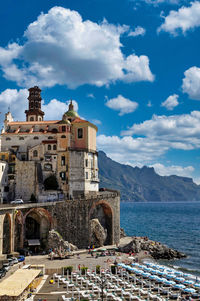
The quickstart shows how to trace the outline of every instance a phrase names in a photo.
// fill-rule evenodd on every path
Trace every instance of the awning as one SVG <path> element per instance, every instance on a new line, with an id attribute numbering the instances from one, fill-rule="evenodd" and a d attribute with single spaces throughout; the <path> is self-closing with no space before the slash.
<path id="1" fill-rule="evenodd" d="M 31 246 L 40 246 L 40 242 L 39 239 L 31 239 L 29 240 L 28 241 L 28 245 Z"/>

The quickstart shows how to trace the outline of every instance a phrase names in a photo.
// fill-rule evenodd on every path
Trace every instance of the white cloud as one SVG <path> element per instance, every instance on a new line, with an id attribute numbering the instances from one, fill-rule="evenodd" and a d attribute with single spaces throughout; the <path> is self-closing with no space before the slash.
<path id="1" fill-rule="evenodd" d="M 166 150 L 167 152 L 168 147 L 164 145 L 160 146 L 160 142 L 147 138 L 134 138 L 130 136 L 124 137 L 112 136 L 99 135 L 97 138 L 97 145 L 99 150 L 105 151 L 107 155 L 111 157 L 112 159 L 122 163 L 127 163 L 127 157 L 129 164 L 135 164 L 135 162 L 146 164 L 150 163 L 154 159 L 162 155 Z"/>
<path id="2" fill-rule="evenodd" d="M 152 107 L 153 106 L 150 100 L 149 102 L 148 100 L 147 107 Z"/>
<path id="3" fill-rule="evenodd" d="M 85 84 L 89 84 L 99 86 L 108 85 L 118 80 L 127 82 L 148 81 L 153 81 L 154 77 L 150 70 L 148 57 L 143 55 L 139 56 L 132 54 L 125 56 L 121 49 L 123 50 L 120 38 L 124 33 L 129 31 L 129 27 L 125 25 L 122 26 L 110 24 L 105 20 L 101 23 L 96 23 L 89 20 L 83 21 L 81 16 L 78 12 L 60 7 L 52 7 L 47 14 L 40 14 L 36 21 L 29 25 L 24 34 L 22 45 L 20 46 L 16 43 L 11 44 L 4 48 L 0 48 L 0 65 L 2 69 L 4 77 L 9 80 L 16 81 L 18 85 L 28 87 L 36 85 L 51 87 L 57 84 L 62 85 L 66 85 L 72 88 Z"/>
<path id="4" fill-rule="evenodd" d="M 172 94 L 174 95 L 169 96 L 165 101 L 161 103 L 161 106 L 166 108 L 168 110 L 172 110 L 177 106 L 179 105 L 178 98 L 180 97 L 176 94 Z"/>
<path id="5" fill-rule="evenodd" d="M 95 99 L 95 97 L 93 93 L 88 93 L 87 96 L 89 98 Z"/>
<path id="6" fill-rule="evenodd" d="M 27 101 L 28 94 L 29 94 L 27 89 L 20 89 L 19 91 L 16 89 L 7 89 L 0 93 L 0 99 L 1 113 L 2 111 L 1 118 L 1 123 L 3 120 L 3 114 L 7 112 L 9 107 L 12 114 L 16 121 L 17 120 L 25 120 L 25 114 L 24 112 L 26 108 L 27 110 L 28 104 L 28 99 Z"/>
<path id="7" fill-rule="evenodd" d="M 133 0 L 131 1 L 138 3 L 136 4 L 141 4 L 141 2 L 145 3 L 149 5 L 157 6 L 163 4 L 178 5 L 187 1 L 188 0 Z"/>
<path id="8" fill-rule="evenodd" d="M 135 164 L 135 162 L 144 164 L 148 164 L 159 158 L 160 156 L 165 154 L 169 149 L 186 150 L 200 149 L 200 111 L 194 111 L 189 114 L 166 116 L 158 116 L 154 115 L 151 120 L 147 120 L 139 124 L 135 124 L 126 131 L 122 131 L 122 135 L 128 135 L 124 137 L 99 135 L 97 138 L 97 142 L 98 148 L 104 151 L 115 160 L 123 163 L 127 163 L 127 157 L 130 164 Z"/>
<path id="9" fill-rule="evenodd" d="M 21 90 L 13 89 L 7 89 L 0 93 L 0 104 L 1 108 L 0 123 L 2 123 L 4 118 L 4 114 L 8 111 L 8 106 L 14 118 L 14 120 L 18 120 L 21 121 L 25 120 L 25 115 L 24 111 L 28 108 L 28 102 L 27 98 L 29 94 L 28 90 L 26 89 L 19 89 Z M 42 109 L 45 113 L 45 119 L 48 120 L 59 120 L 61 119 L 63 114 L 68 110 L 68 105 L 70 101 L 66 103 L 63 102 L 56 99 L 52 99 L 48 104 L 45 104 L 43 99 L 42 104 Z M 73 101 L 74 106 L 76 111 L 77 109 L 78 111 L 78 105 L 76 101 Z"/>
<path id="10" fill-rule="evenodd" d="M 135 162 L 144 164 L 149 164 L 156 159 L 157 159 L 171 149 L 184 150 L 192 150 L 200 148 L 200 111 L 194 111 L 189 114 L 168 116 L 158 116 L 154 115 L 152 119 L 139 124 L 135 124 L 128 130 L 121 133 L 128 136 L 121 137 L 101 135 L 97 137 L 97 142 L 98 148 L 104 151 L 115 160 L 116 160 L 122 163 L 127 163 L 127 157 L 129 164 L 135 165 Z"/>
<path id="11" fill-rule="evenodd" d="M 192 166 L 188 166 L 184 167 L 176 165 L 166 166 L 160 163 L 156 163 L 156 164 L 151 165 L 159 175 L 163 176 L 167 176 L 174 175 L 188 177 L 192 177 L 192 174 L 194 170 L 194 167 Z"/>
<path id="12" fill-rule="evenodd" d="M 158 32 L 163 31 L 169 32 L 170 33 L 175 36 L 180 32 L 184 34 L 189 30 L 193 29 L 200 26 L 200 3 L 199 1 L 195 1 L 190 3 L 190 6 L 186 7 L 184 6 L 178 9 L 178 11 L 174 11 L 174 10 L 170 11 L 168 16 L 164 17 L 164 23 L 158 28 Z"/>
<path id="13" fill-rule="evenodd" d="M 65 103 L 60 101 L 56 99 L 52 99 L 48 104 L 44 104 L 42 105 L 42 109 L 45 113 L 45 120 L 60 120 L 62 119 L 62 115 L 68 110 L 68 104 Z"/>
<path id="14" fill-rule="evenodd" d="M 176 149 L 189 150 L 196 149 L 200 147 L 200 111 L 193 111 L 189 114 L 176 115 L 166 116 L 160 116 L 154 115 L 151 120 L 147 120 L 139 124 L 135 124 L 126 131 L 122 131 L 122 135 L 134 135 L 143 136 L 143 139 L 152 139 L 152 141 L 159 142 L 161 149 L 164 145 L 164 147 Z"/>
<path id="15" fill-rule="evenodd" d="M 183 92 L 188 94 L 191 99 L 193 99 L 200 100 L 200 68 L 199 68 L 195 66 L 190 68 L 184 72 L 185 77 L 183 79 L 182 88 Z"/>
<path id="16" fill-rule="evenodd" d="M 99 120 L 97 119 L 93 119 L 90 121 L 96 125 L 101 125 L 103 123 Z"/>
<path id="17" fill-rule="evenodd" d="M 114 110 L 119 111 L 120 111 L 119 114 L 121 116 L 125 114 L 134 112 L 137 108 L 138 107 L 138 103 L 130 100 L 126 98 L 121 95 L 119 95 L 115 98 L 113 98 L 109 100 L 106 102 L 106 106 Z"/>
<path id="18" fill-rule="evenodd" d="M 138 36 L 142 35 L 140 36 L 144 36 L 146 32 L 146 29 L 140 26 L 137 26 L 134 30 L 134 31 L 129 32 L 128 36 L 134 37 Z"/>

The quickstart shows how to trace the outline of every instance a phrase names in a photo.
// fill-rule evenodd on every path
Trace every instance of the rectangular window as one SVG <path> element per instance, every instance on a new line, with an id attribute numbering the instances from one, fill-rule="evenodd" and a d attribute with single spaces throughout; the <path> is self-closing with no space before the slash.
<path id="1" fill-rule="evenodd" d="M 60 176 L 63 181 L 66 180 L 66 176 L 65 172 L 61 172 L 60 175 Z"/>
<path id="2" fill-rule="evenodd" d="M 2 166 L 2 173 L 4 170 L 4 166 Z"/>
<path id="3" fill-rule="evenodd" d="M 2 155 L 2 159 L 4 162 L 5 158 L 5 155 Z"/>
<path id="4" fill-rule="evenodd" d="M 66 130 L 66 126 L 62 126 L 62 132 L 65 132 Z"/>
<path id="5" fill-rule="evenodd" d="M 65 164 L 65 156 L 62 156 L 61 159 L 61 166 L 64 166 Z"/>
<path id="6" fill-rule="evenodd" d="M 86 175 L 86 179 L 88 179 L 88 173 L 87 171 L 85 177 Z"/>
<path id="7" fill-rule="evenodd" d="M 80 128 L 78 130 L 78 137 L 79 139 L 83 138 L 83 130 L 84 129 Z"/>
<path id="8" fill-rule="evenodd" d="M 85 159 L 85 167 L 88 167 L 88 159 Z"/>

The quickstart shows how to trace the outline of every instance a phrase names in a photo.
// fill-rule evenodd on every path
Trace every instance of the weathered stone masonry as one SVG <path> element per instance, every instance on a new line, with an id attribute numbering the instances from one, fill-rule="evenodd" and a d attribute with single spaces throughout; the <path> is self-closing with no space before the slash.
<path id="1" fill-rule="evenodd" d="M 120 198 L 118 192 L 104 192 L 88 199 L 81 199 L 47 203 L 26 204 L 8 208 L 5 206 L 0 212 L 0 255 L 7 253 L 12 253 L 18 249 L 24 247 L 24 243 L 27 239 L 27 235 L 30 235 L 31 229 L 27 228 L 28 226 L 27 220 L 31 218 L 31 219 L 35 220 L 38 227 L 38 234 L 33 231 L 36 237 L 31 237 L 34 238 L 40 239 L 41 244 L 45 249 L 49 230 L 54 229 L 60 233 L 64 239 L 76 245 L 80 248 L 87 247 L 90 243 L 90 220 L 97 217 L 107 230 L 108 236 L 106 244 L 115 244 L 119 243 L 120 233 Z"/>

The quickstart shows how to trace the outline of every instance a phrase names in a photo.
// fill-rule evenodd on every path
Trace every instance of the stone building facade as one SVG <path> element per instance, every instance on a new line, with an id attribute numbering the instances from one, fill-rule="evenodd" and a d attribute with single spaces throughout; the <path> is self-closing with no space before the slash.
<path id="1" fill-rule="evenodd" d="M 10 112 L 5 115 L 4 127 L 1 134 L 0 168 L 5 165 L 5 172 L 0 178 L 5 180 L 6 195 L 4 195 L 7 205 L 0 206 L 0 255 L 11 253 L 29 245 L 30 240 L 39 240 L 40 249 L 46 250 L 49 231 L 53 228 L 62 235 L 63 239 L 81 248 L 86 247 L 94 242 L 97 246 L 103 244 L 118 244 L 120 237 L 120 197 L 117 191 L 99 191 L 98 166 L 98 155 L 96 149 L 96 137 L 97 127 L 93 124 L 80 118 L 74 109 L 71 101 L 68 111 L 64 113 L 61 120 L 44 121 L 44 113 L 41 109 L 41 90 L 37 87 L 29 88 L 29 105 L 26 111 L 26 121 L 14 121 Z M 96 222 L 102 230 L 104 239 L 99 239 L 94 226 Z M 21 205 L 11 205 L 10 201 L 15 198 L 22 198 L 25 202 Z"/>
<path id="2" fill-rule="evenodd" d="M 15 252 L 22 248 L 27 248 L 29 240 L 39 240 L 41 249 L 45 250 L 48 248 L 47 243 L 48 235 L 50 230 L 54 229 L 62 235 L 63 239 L 81 248 L 86 248 L 92 243 L 91 239 L 92 235 L 91 220 L 98 219 L 106 231 L 107 235 L 106 239 L 103 244 L 107 245 L 118 244 L 120 237 L 120 197 L 118 192 L 112 192 L 106 191 L 104 192 L 99 192 L 95 197 L 91 195 L 80 199 L 54 202 L 50 202 L 31 204 L 14 205 L 0 208 L 0 260 L 6 254 Z"/>
<path id="3" fill-rule="evenodd" d="M 75 110 L 71 101 L 68 112 L 64 113 L 61 120 L 44 121 L 44 113 L 41 109 L 41 91 L 37 86 L 29 89 L 28 108 L 25 112 L 26 116 L 26 121 L 14 121 L 11 113 L 9 111 L 5 116 L 4 127 L 1 134 L 1 147 L 0 160 L 4 159 L 8 164 L 9 169 L 13 171 L 8 178 L 8 186 L 10 190 L 8 197 L 9 202 L 15 198 L 21 198 L 25 201 L 30 200 L 32 194 L 38 200 L 48 198 L 48 188 L 44 185 L 46 179 L 54 177 L 57 183 L 56 194 L 66 198 L 71 199 L 79 195 L 84 195 L 93 193 L 98 191 L 99 187 L 97 154 L 96 147 L 96 137 L 97 127 L 93 124 L 80 118 Z M 10 156 L 15 157 L 15 162 L 10 162 Z M 8 154 L 6 159 L 4 153 Z"/>

